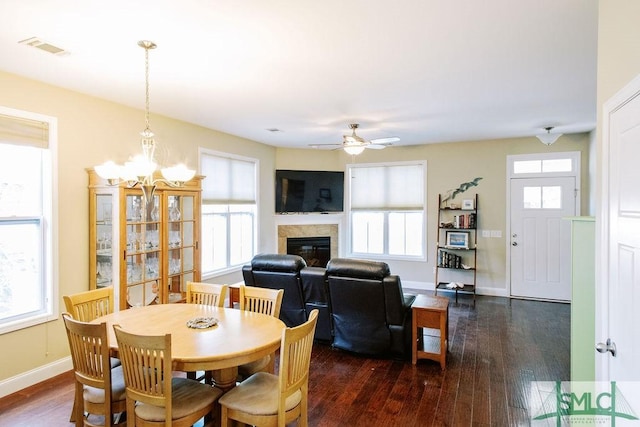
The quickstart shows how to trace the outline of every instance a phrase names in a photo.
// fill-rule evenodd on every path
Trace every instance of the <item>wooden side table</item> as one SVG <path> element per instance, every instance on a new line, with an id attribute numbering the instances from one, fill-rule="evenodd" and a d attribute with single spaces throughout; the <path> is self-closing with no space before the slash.
<path id="1" fill-rule="evenodd" d="M 439 361 L 442 369 L 445 369 L 446 363 L 446 357 L 448 342 L 448 309 L 449 301 L 448 297 L 436 296 L 418 295 L 412 305 L 412 363 L 415 365 L 418 359 L 427 359 Z"/>
<path id="2" fill-rule="evenodd" d="M 229 298 L 228 307 L 230 308 L 234 308 L 234 303 L 239 303 L 239 287 L 243 285 L 244 285 L 244 281 L 240 281 L 229 285 Z"/>

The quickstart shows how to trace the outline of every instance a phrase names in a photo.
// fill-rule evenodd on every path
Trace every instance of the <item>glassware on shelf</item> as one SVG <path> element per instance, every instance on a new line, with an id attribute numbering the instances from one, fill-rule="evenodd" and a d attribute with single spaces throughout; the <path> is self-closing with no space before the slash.
<path id="1" fill-rule="evenodd" d="M 176 274 L 180 273 L 181 269 L 181 267 L 180 258 L 171 258 L 169 261 L 169 273 L 172 274 Z"/>
<path id="2" fill-rule="evenodd" d="M 150 217 L 151 221 L 155 221 L 154 222 L 159 220 L 159 211 L 157 203 L 157 199 L 155 203 L 154 203 L 150 213 Z"/>
<path id="3" fill-rule="evenodd" d="M 180 219 L 181 214 L 178 205 L 178 199 L 174 198 L 171 204 L 169 211 L 169 220 L 172 221 L 179 221 Z"/>

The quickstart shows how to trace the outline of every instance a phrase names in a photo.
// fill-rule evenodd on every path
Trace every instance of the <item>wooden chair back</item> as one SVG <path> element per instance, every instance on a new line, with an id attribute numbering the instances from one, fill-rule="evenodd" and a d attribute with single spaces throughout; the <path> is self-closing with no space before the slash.
<path id="1" fill-rule="evenodd" d="M 171 334 L 156 336 L 145 336 L 129 333 L 121 329 L 120 325 L 113 325 L 118 345 L 119 355 L 123 368 L 126 387 L 128 419 L 135 419 L 135 402 L 141 402 L 151 405 L 165 408 L 165 420 L 172 420 L 171 380 L 172 376 L 171 357 Z"/>
<path id="2" fill-rule="evenodd" d="M 318 309 L 313 309 L 310 314 L 308 321 L 297 327 L 287 328 L 283 331 L 280 353 L 279 380 L 280 397 L 279 401 L 278 420 L 285 419 L 285 402 L 287 398 L 299 390 L 302 392 L 302 400 L 298 410 L 304 418 L 300 425 L 306 425 L 307 421 L 307 405 L 309 370 L 312 349 L 316 324 L 317 323 Z"/>
<path id="3" fill-rule="evenodd" d="M 74 294 L 63 296 L 66 310 L 76 320 L 84 322 L 89 322 L 99 317 L 112 313 L 115 307 L 114 298 L 114 290 L 112 286 L 108 286 Z"/>
<path id="4" fill-rule="evenodd" d="M 198 282 L 189 282 L 187 284 L 186 303 L 201 304 L 219 307 L 224 307 L 224 303 L 228 289 L 228 285 L 224 284 L 213 284 Z"/>
<path id="5" fill-rule="evenodd" d="M 241 285 L 239 289 L 239 301 L 240 309 L 269 315 L 277 318 L 279 317 L 284 293 L 284 289 L 271 289 Z"/>
<path id="6" fill-rule="evenodd" d="M 92 425 L 84 420 L 84 411 L 96 415 L 104 415 L 104 426 L 112 426 L 112 414 L 124 412 L 126 408 L 126 399 L 115 400 L 112 391 L 112 372 L 109 354 L 110 348 L 108 344 L 106 323 L 93 324 L 75 320 L 70 313 L 64 312 L 62 316 L 64 321 L 72 358 L 76 382 L 74 412 L 73 417 L 78 425 Z M 84 386 L 104 390 L 104 399 L 102 404 L 98 404 L 87 401 L 83 398 Z"/>
<path id="7" fill-rule="evenodd" d="M 309 320 L 298 326 L 284 329 L 281 339 L 279 375 L 276 377 L 272 374 L 261 372 L 256 373 L 246 381 L 230 391 L 220 399 L 222 420 L 221 425 L 225 427 L 229 425 L 229 420 L 234 420 L 245 424 L 257 426 L 274 426 L 283 427 L 297 419 L 299 426 L 304 427 L 308 426 L 308 390 L 309 368 L 314 337 L 318 314 L 318 309 L 313 309 L 309 316 Z M 276 413 L 264 413 L 264 405 L 255 402 L 261 400 L 254 397 L 260 395 L 262 400 L 270 393 L 278 392 L 278 407 Z M 286 401 L 297 392 L 301 393 L 299 403 L 287 411 Z M 277 380 L 277 390 L 274 390 L 275 382 L 269 379 Z"/>

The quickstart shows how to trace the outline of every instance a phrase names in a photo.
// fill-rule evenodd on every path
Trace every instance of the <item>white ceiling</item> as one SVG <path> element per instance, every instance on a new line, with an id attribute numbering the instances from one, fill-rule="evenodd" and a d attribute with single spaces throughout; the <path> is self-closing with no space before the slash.
<path id="1" fill-rule="evenodd" d="M 136 45 L 142 38 L 157 42 L 158 48 L 150 52 L 151 122 L 153 129 L 153 114 L 161 114 L 275 146 L 296 147 L 341 142 L 350 122 L 361 123 L 358 134 L 366 138 L 400 137 L 399 145 L 530 136 L 541 132 L 544 126 L 555 126 L 560 134 L 594 130 L 596 121 L 597 0 L 220 0 L 1 0 L 0 5 L 0 70 L 13 73 L 142 109 L 144 105 L 144 50 Z M 70 52 L 59 57 L 17 43 L 34 36 Z"/>

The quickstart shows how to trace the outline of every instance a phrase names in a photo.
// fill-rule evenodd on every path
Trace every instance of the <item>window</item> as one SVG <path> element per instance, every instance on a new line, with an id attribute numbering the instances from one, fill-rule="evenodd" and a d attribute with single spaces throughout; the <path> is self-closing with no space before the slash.
<path id="1" fill-rule="evenodd" d="M 425 233 L 425 174 L 426 166 L 424 162 L 418 162 L 375 165 L 353 165 L 349 167 L 349 196 L 351 253 L 371 256 L 390 257 L 408 259 L 424 259 Z"/>
<path id="2" fill-rule="evenodd" d="M 53 171 L 53 147 L 56 125 L 55 119 L 0 107 L 0 334 L 52 320 L 57 319 L 57 296 L 53 294 L 56 288 L 53 271 L 55 263 L 53 247 L 54 239 L 52 202 L 55 177 Z"/>
<path id="3" fill-rule="evenodd" d="M 257 214 L 256 191 L 257 161 L 252 159 L 233 158 L 223 154 L 204 151 L 200 153 L 201 174 L 205 176 L 203 182 L 202 205 L 202 243 L 201 247 L 203 276 L 218 272 L 248 263 L 255 253 Z"/>
<path id="4" fill-rule="evenodd" d="M 523 189 L 523 205 L 524 209 L 562 209 L 562 186 L 525 186 Z"/>
<path id="5" fill-rule="evenodd" d="M 572 158 L 550 158 L 546 159 L 524 160 L 515 160 L 513 163 L 513 175 L 526 174 L 544 174 L 551 173 L 572 172 L 574 168 L 574 163 Z"/>

